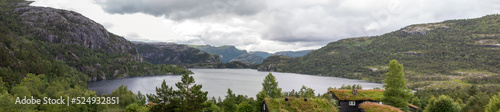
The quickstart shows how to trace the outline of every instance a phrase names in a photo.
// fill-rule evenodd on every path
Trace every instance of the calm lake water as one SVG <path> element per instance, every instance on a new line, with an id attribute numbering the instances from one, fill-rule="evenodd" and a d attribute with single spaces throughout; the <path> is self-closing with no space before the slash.
<path id="1" fill-rule="evenodd" d="M 202 84 L 203 86 L 202 90 L 208 91 L 208 97 L 211 98 L 212 96 L 224 98 L 229 87 L 235 94 L 242 94 L 253 98 L 262 88 L 262 83 L 265 77 L 270 72 L 261 72 L 254 69 L 189 69 L 195 73 L 191 75 L 195 80 L 197 84 Z M 363 89 L 368 89 L 376 87 L 382 88 L 383 84 L 366 82 L 367 81 L 355 80 L 342 78 L 319 76 L 290 73 L 285 73 L 271 72 L 276 78 L 280 87 L 285 91 L 291 91 L 292 89 L 299 90 L 304 85 L 315 90 L 316 94 L 320 93 L 322 94 L 326 92 L 328 87 L 340 87 L 344 84 L 348 85 L 357 84 L 362 85 Z M 182 75 L 166 75 L 164 76 L 150 76 L 108 80 L 93 82 L 89 82 L 88 87 L 92 90 L 97 91 L 98 95 L 104 93 L 109 94 L 118 87 L 123 84 L 127 86 L 129 90 L 131 90 L 136 94 L 139 90 L 142 93 L 152 94 L 156 92 L 155 87 L 159 87 L 164 79 L 168 85 L 176 89 L 175 84 L 180 81 Z"/>

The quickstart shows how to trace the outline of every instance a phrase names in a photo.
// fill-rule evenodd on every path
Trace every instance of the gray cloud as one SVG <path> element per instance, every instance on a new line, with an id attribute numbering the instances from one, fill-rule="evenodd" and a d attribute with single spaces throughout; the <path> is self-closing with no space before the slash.
<path id="1" fill-rule="evenodd" d="M 236 15 L 240 16 L 251 15 L 258 13 L 261 9 L 265 9 L 265 5 L 263 0 L 107 0 L 103 1 L 97 1 L 98 4 L 102 6 L 105 11 L 112 14 L 142 13 L 149 14 L 156 16 L 163 16 L 166 18 L 174 20 L 196 19 L 198 18 L 216 14 L 229 15 Z"/>
<path id="2" fill-rule="evenodd" d="M 479 1 L 467 0 L 422 0 L 416 1 L 404 0 L 290 0 L 106 0 L 97 2 L 107 13 L 116 14 L 143 13 L 176 21 L 172 25 L 172 29 L 182 37 L 173 41 L 187 44 L 192 43 L 218 45 L 233 45 L 250 50 L 269 50 L 273 51 L 298 49 L 303 48 L 318 48 L 330 42 L 345 38 L 378 35 L 397 30 L 407 25 L 425 23 L 438 22 L 451 19 L 475 18 L 500 12 L 500 1 L 494 0 L 483 0 Z"/>

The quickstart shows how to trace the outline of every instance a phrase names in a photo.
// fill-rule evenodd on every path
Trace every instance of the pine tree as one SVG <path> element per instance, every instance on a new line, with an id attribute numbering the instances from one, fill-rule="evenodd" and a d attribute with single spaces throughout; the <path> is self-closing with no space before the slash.
<path id="1" fill-rule="evenodd" d="M 232 112 L 236 111 L 237 107 L 235 99 L 235 94 L 233 94 L 231 89 L 228 89 L 227 94 L 228 94 L 224 100 L 223 103 L 222 110 L 225 112 Z"/>
<path id="2" fill-rule="evenodd" d="M 390 63 L 389 67 L 389 71 L 386 75 L 386 79 L 384 80 L 385 86 L 384 84 L 385 90 L 383 94 L 385 96 L 383 97 L 382 102 L 385 104 L 395 106 L 393 107 L 404 108 L 402 109 L 408 108 L 408 102 L 409 102 L 412 95 L 411 90 L 406 87 L 406 83 L 407 79 L 404 79 L 403 66 L 402 64 L 398 64 L 397 60 L 392 60 Z"/>
<path id="3" fill-rule="evenodd" d="M 159 104 L 153 107 L 152 107 L 151 111 L 172 111 L 193 112 L 202 111 L 202 109 L 208 106 L 203 104 L 207 99 L 207 91 L 201 91 L 202 85 L 196 85 L 193 77 L 188 75 L 189 74 L 184 74 L 181 79 L 181 82 L 176 83 L 177 90 L 172 90 L 172 87 L 169 87 L 164 80 L 160 88 L 156 88 L 156 95 L 147 95 L 148 99 L 155 103 Z"/>
<path id="4" fill-rule="evenodd" d="M 275 78 L 272 74 L 273 73 L 269 73 L 265 78 L 263 84 L 262 82 L 263 87 L 262 91 L 261 91 L 256 95 L 257 99 L 257 105 L 255 105 L 257 110 L 260 110 L 260 106 L 261 106 L 265 98 L 269 97 L 274 98 L 276 98 L 281 97 L 281 93 L 282 89 L 280 88 L 278 88 L 278 83 Z"/>
<path id="5" fill-rule="evenodd" d="M 189 74 L 184 74 L 182 77 L 181 82 L 176 83 L 176 87 L 180 90 L 179 91 L 177 96 L 181 98 L 181 104 L 179 109 L 176 109 L 176 111 L 186 111 L 191 112 L 200 111 L 207 106 L 203 105 L 202 105 L 206 100 L 207 102 L 207 96 L 208 92 L 204 91 L 201 90 L 202 86 L 202 85 L 195 84 L 194 85 L 195 81 L 193 77 L 188 75 Z"/>

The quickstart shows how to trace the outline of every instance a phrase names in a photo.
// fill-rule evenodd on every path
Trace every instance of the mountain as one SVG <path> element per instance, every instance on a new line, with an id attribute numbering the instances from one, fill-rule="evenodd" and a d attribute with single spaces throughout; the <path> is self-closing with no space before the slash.
<path id="1" fill-rule="evenodd" d="M 281 55 L 291 57 L 298 57 L 303 56 L 310 52 L 311 51 L 313 50 L 303 50 L 301 51 L 284 51 L 273 53 L 273 55 Z"/>
<path id="2" fill-rule="evenodd" d="M 76 12 L 45 7 L 28 6 L 31 2 L 21 1 L 16 2 L 8 1 L 2 1 L 0 4 L 1 9 L 0 22 L 0 53 L 2 54 L 0 64 L 0 69 L 4 74 L 0 74 L 0 77 L 4 77 L 4 81 L 8 80 L 10 84 L 14 84 L 28 73 L 39 74 L 46 74 L 55 79 L 55 77 L 63 78 L 78 79 L 83 82 L 90 81 L 137 76 L 164 74 L 178 74 L 191 73 L 190 71 L 180 66 L 170 65 L 154 65 L 143 61 L 138 52 L 134 44 L 121 37 L 107 31 L 103 26 L 88 18 Z"/>
<path id="3" fill-rule="evenodd" d="M 250 54 L 254 54 L 263 58 L 266 58 L 272 55 L 274 54 L 272 54 L 267 52 L 261 51 L 251 51 L 247 53 Z"/>
<path id="4" fill-rule="evenodd" d="M 139 54 L 143 57 L 145 61 L 155 64 L 184 64 L 207 63 L 223 63 L 218 55 L 205 52 L 199 50 L 195 48 L 190 47 L 186 45 L 177 44 L 173 43 L 163 43 L 159 42 L 157 43 L 137 43 L 135 44 L 138 50 Z"/>
<path id="5" fill-rule="evenodd" d="M 410 82 L 415 82 L 413 86 L 426 86 L 431 83 L 424 83 L 429 80 L 440 81 L 451 81 L 447 84 L 451 84 L 453 80 L 459 80 L 465 82 L 484 83 L 488 83 L 487 80 L 499 76 L 500 72 L 500 15 L 488 15 L 483 17 L 474 19 L 450 20 L 438 23 L 420 24 L 407 26 L 399 30 L 388 33 L 378 36 L 351 38 L 339 40 L 331 43 L 302 57 L 291 58 L 279 56 L 271 56 L 265 59 L 263 63 L 258 67 L 258 70 L 265 71 L 290 72 L 319 75 L 341 77 L 366 80 L 376 82 L 381 82 L 385 77 L 389 61 L 394 59 L 403 64 L 406 77 Z M 468 79 L 475 79 L 475 82 Z"/>
<path id="6" fill-rule="evenodd" d="M 222 60 L 223 63 L 227 63 L 231 61 L 233 59 L 241 55 L 246 54 L 247 54 L 247 51 L 245 50 L 240 50 L 233 46 L 221 46 L 217 47 L 208 45 L 190 45 L 190 46 L 209 53 L 218 54 Z"/>
<path id="7" fill-rule="evenodd" d="M 231 62 L 233 61 L 237 61 L 248 62 L 258 64 L 263 63 L 261 62 L 265 59 L 262 57 L 258 56 L 254 54 L 243 54 L 239 56 L 232 59 Z"/>
<path id="8" fill-rule="evenodd" d="M 228 45 L 216 47 L 208 45 L 188 45 L 190 46 L 201 50 L 209 53 L 218 54 L 221 58 L 223 63 L 227 63 L 233 61 L 240 61 L 254 63 L 259 64 L 266 58 L 273 55 L 282 55 L 292 57 L 298 57 L 306 55 L 307 53 L 311 51 L 312 50 L 294 51 L 283 51 L 271 54 L 271 53 L 260 51 L 252 51 L 248 52 L 245 50 L 240 50 L 233 46 Z"/>

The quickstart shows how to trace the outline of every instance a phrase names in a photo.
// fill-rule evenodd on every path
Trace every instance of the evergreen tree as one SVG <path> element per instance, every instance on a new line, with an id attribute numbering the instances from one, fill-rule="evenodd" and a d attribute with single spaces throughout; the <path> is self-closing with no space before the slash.
<path id="1" fill-rule="evenodd" d="M 274 98 L 276 98 L 281 97 L 281 93 L 282 89 L 280 88 L 278 88 L 278 83 L 275 78 L 272 74 L 273 73 L 269 73 L 265 78 L 263 84 L 262 82 L 263 87 L 262 91 L 261 91 L 256 95 L 257 99 L 257 105 L 255 105 L 257 110 L 259 110 L 265 98 L 269 97 Z"/>
<path id="2" fill-rule="evenodd" d="M 463 108 L 462 112 L 484 112 L 485 110 L 484 106 L 485 107 L 488 104 L 489 100 L 490 100 L 488 95 L 484 93 L 480 92 L 473 96 L 470 96 L 465 107 Z"/>
<path id="3" fill-rule="evenodd" d="M 208 92 L 204 91 L 201 90 L 202 86 L 202 85 L 193 84 L 195 83 L 195 81 L 193 77 L 188 75 L 189 74 L 183 74 L 182 77 L 181 82 L 176 82 L 176 86 L 179 90 L 175 93 L 179 94 L 177 95 L 181 100 L 180 104 L 180 108 L 176 109 L 176 111 L 186 111 L 191 112 L 200 111 L 204 108 L 207 106 L 201 104 L 207 101 L 207 96 Z"/>
<path id="4" fill-rule="evenodd" d="M 281 93 L 282 89 L 280 88 L 278 88 L 278 83 L 275 78 L 272 74 L 273 73 L 269 73 L 265 78 L 263 84 L 262 82 L 263 87 L 263 91 L 269 96 L 267 97 L 276 98 L 281 97 Z"/>
<path id="5" fill-rule="evenodd" d="M 231 89 L 228 89 L 226 97 L 223 102 L 222 110 L 225 112 L 232 112 L 236 111 L 237 107 L 235 99 L 235 94 L 233 94 Z"/>
<path id="6" fill-rule="evenodd" d="M 113 91 L 112 92 L 110 96 L 117 97 L 119 97 L 120 98 L 119 103 L 119 105 L 123 108 L 131 104 L 136 102 L 137 100 L 137 96 L 130 90 L 128 90 L 127 86 L 124 86 L 123 84 L 118 87 L 118 88 Z"/>
<path id="7" fill-rule="evenodd" d="M 166 84 L 165 79 L 162 83 L 160 88 L 156 88 L 156 95 L 152 94 L 147 95 L 149 101 L 153 102 L 158 104 L 151 108 L 151 111 L 172 111 L 193 112 L 202 111 L 206 107 L 211 105 L 206 105 L 202 104 L 207 100 L 207 92 L 201 91 L 202 85 L 194 84 L 195 82 L 193 77 L 187 74 L 183 74 L 180 82 L 176 83 L 176 87 L 180 90 L 174 90 Z"/>
<path id="8" fill-rule="evenodd" d="M 392 105 L 392 106 L 405 109 L 406 108 L 408 108 L 408 102 L 409 102 L 412 95 L 411 90 L 406 87 L 406 79 L 404 79 L 403 66 L 402 64 L 398 64 L 397 60 L 392 60 L 390 63 L 389 67 L 389 71 L 386 75 L 386 79 L 384 80 L 385 84 L 385 86 L 384 84 L 385 90 L 383 94 L 384 96 L 382 100 L 383 103 L 388 105 Z"/>
<path id="9" fill-rule="evenodd" d="M 167 85 L 166 86 L 166 81 L 164 80 L 161 85 L 160 88 L 156 87 L 156 95 L 152 94 L 147 94 L 148 100 L 152 102 L 158 104 L 151 108 L 151 111 L 164 111 L 171 112 L 175 110 L 172 110 L 177 106 L 174 104 L 178 103 L 177 99 L 174 97 L 176 96 L 174 93 L 173 89 Z"/>
<path id="10" fill-rule="evenodd" d="M 0 77 L 0 93 L 3 93 L 3 91 L 7 91 L 7 89 L 4 85 L 6 84 L 3 82 L 1 75 Z"/>
<path id="11" fill-rule="evenodd" d="M 217 104 L 212 101 L 214 100 L 210 100 L 206 101 L 204 105 L 205 105 L 209 106 L 205 108 L 204 107 L 203 112 L 222 112 L 220 108 L 216 105 Z M 213 99 L 215 100 L 214 96 Z"/>
<path id="12" fill-rule="evenodd" d="M 237 108 L 237 112 L 253 112 L 254 110 L 253 106 L 250 104 L 246 102 L 243 102 L 239 104 Z"/>
<path id="13" fill-rule="evenodd" d="M 301 97 L 314 98 L 315 96 L 314 90 L 303 85 L 302 86 L 302 87 L 299 92 L 299 93 Z"/>
<path id="14" fill-rule="evenodd" d="M 139 106 L 142 106 L 146 104 L 146 97 L 147 96 L 143 95 L 139 90 L 136 96 L 137 102 Z"/>
<path id="15" fill-rule="evenodd" d="M 499 94 L 492 97 L 487 105 L 486 104 L 485 112 L 498 112 L 500 109 L 500 92 Z"/>
<path id="16" fill-rule="evenodd" d="M 460 104 L 461 103 L 455 102 L 451 97 L 444 95 L 442 95 L 437 98 L 434 97 L 429 100 L 429 103 L 425 109 L 424 112 L 460 112 L 461 108 L 462 108 Z"/>

